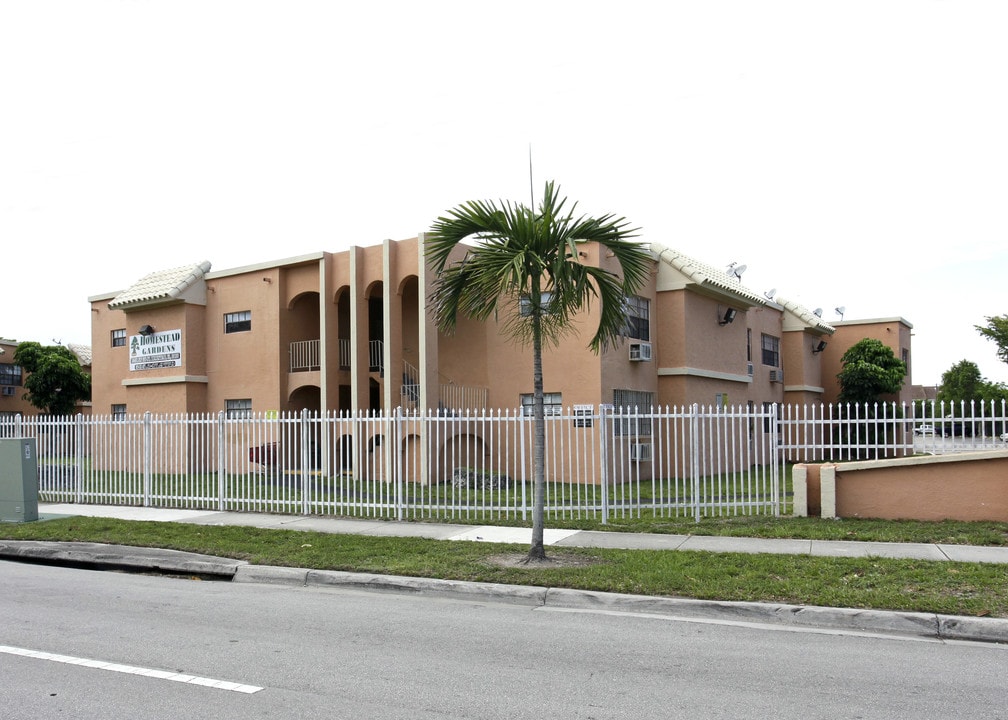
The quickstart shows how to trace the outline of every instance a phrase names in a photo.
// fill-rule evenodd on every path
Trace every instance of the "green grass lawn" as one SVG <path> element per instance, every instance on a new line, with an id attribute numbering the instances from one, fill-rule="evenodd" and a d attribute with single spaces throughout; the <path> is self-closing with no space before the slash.
<path id="1" fill-rule="evenodd" d="M 400 538 L 335 535 L 309 532 L 72 517 L 34 523 L 0 524 L 0 538 L 13 539 L 84 541 L 169 548 L 247 560 L 251 563 L 477 581 L 575 588 L 651 595 L 915 611 L 977 616 L 1008 617 L 1008 565 L 871 558 L 860 559 L 705 552 L 548 548 L 548 554 L 568 560 L 555 566 L 506 566 L 494 561 L 498 556 L 524 554 L 526 546 Z M 611 530 L 870 540 L 894 540 L 989 545 L 1008 545 L 1008 523 L 928 523 L 747 517 L 700 522 L 637 521 L 605 526 Z"/>

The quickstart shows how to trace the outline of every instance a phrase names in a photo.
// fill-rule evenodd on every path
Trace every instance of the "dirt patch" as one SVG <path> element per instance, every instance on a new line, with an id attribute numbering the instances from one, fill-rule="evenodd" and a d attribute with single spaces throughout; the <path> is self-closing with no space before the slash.
<path id="1" fill-rule="evenodd" d="M 513 553 L 491 556 L 486 558 L 486 562 L 500 567 L 513 568 L 544 569 L 578 567 L 585 567 L 604 564 L 604 560 L 577 553 L 548 553 L 546 560 L 530 560 L 526 553 Z"/>

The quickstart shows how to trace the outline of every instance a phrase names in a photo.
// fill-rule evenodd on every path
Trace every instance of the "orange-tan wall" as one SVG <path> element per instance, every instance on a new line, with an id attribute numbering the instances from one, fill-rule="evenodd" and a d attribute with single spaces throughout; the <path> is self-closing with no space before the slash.
<path id="1" fill-rule="evenodd" d="M 840 463 L 834 466 L 797 466 L 808 470 L 808 515 L 816 515 L 824 508 L 835 507 L 835 517 L 847 518 L 912 519 L 929 521 L 950 520 L 1008 522 L 1008 451 L 987 451 L 939 456 L 919 456 L 867 462 Z M 835 482 L 828 481 L 830 472 L 835 473 Z"/>
<path id="2" fill-rule="evenodd" d="M 912 399 L 912 370 L 911 337 L 912 326 L 903 318 L 887 318 L 874 320 L 852 321 L 843 321 L 835 324 L 835 331 L 826 350 L 822 354 L 822 372 L 825 391 L 823 399 L 829 403 L 836 402 L 839 396 L 840 388 L 836 378 L 842 368 L 841 358 L 849 348 L 866 338 L 877 339 L 892 350 L 896 358 L 904 359 L 904 350 L 908 360 L 908 372 L 901 390 L 897 395 L 883 399 L 909 403 Z"/>
<path id="3" fill-rule="evenodd" d="M 39 411 L 24 398 L 26 391 L 23 383 L 28 378 L 28 373 L 22 371 L 21 385 L 8 387 L 14 387 L 13 395 L 0 395 L 0 414 L 7 415 L 36 415 Z M 19 342 L 0 339 L 0 347 L 4 352 L 0 357 L 0 363 L 15 365 L 13 358 Z"/>

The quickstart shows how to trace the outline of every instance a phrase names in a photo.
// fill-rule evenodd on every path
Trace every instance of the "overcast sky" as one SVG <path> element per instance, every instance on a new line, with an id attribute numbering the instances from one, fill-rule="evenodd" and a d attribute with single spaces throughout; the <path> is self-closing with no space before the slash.
<path id="1" fill-rule="evenodd" d="M 529 147 L 536 195 L 550 178 L 587 214 L 615 213 L 642 227 L 642 240 L 662 243 L 717 266 L 745 263 L 744 284 L 801 302 L 833 322 L 839 305 L 850 319 L 902 316 L 913 324 L 913 382 L 933 385 L 952 364 L 968 358 L 991 380 L 1008 381 L 1008 368 L 972 327 L 1008 310 L 1008 2 L 959 0 L 608 2 L 368 2 L 0 0 L 0 231 L 4 260 L 0 335 L 11 339 L 91 343 L 88 296 L 123 289 L 148 272 L 209 260 L 214 270 L 417 235 L 441 212 L 467 199 L 529 199 Z"/>

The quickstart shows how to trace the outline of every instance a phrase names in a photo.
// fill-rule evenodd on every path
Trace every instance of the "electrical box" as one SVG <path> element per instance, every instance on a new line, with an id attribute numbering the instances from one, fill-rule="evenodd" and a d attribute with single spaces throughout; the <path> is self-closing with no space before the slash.
<path id="1" fill-rule="evenodd" d="M 38 477 L 37 444 L 35 438 L 19 438 L 15 439 L 0 439 L 0 522 L 29 522 L 38 520 Z"/>

